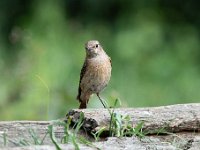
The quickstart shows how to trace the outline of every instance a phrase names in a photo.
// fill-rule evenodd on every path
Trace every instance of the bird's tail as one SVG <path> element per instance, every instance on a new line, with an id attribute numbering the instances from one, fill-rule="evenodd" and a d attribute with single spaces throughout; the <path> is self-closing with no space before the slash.
<path id="1" fill-rule="evenodd" d="M 86 101 L 81 100 L 80 96 L 82 95 L 79 93 L 76 98 L 78 101 L 79 99 L 80 104 L 79 109 L 85 109 L 87 106 Z"/>
<path id="2" fill-rule="evenodd" d="M 78 94 L 76 98 L 77 100 L 81 101 L 81 97 L 80 99 L 81 94 L 81 90 L 80 85 L 78 89 Z"/>
<path id="3" fill-rule="evenodd" d="M 76 98 L 78 101 L 79 99 L 80 104 L 79 109 L 83 109 L 87 108 L 87 104 L 85 103 L 89 100 L 82 100 L 81 97 L 81 91 L 80 86 L 78 90 L 78 94 Z"/>
<path id="4" fill-rule="evenodd" d="M 86 109 L 87 108 L 87 104 L 83 102 L 80 102 L 79 110 L 80 109 Z"/>
<path id="5" fill-rule="evenodd" d="M 79 95 L 78 93 L 77 99 L 79 100 L 80 104 L 79 109 L 83 109 L 87 108 L 87 106 L 90 96 L 90 94 L 83 95 Z"/>

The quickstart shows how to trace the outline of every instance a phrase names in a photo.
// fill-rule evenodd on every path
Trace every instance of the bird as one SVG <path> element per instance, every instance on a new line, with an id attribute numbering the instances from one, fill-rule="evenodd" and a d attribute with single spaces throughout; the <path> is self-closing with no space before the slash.
<path id="1" fill-rule="evenodd" d="M 91 40 L 87 42 L 86 42 L 85 46 L 86 54 L 85 60 L 81 70 L 80 77 L 78 92 L 77 99 L 80 103 L 79 109 L 83 109 L 87 108 L 87 105 L 92 94 L 96 94 L 103 105 L 105 109 L 106 107 L 101 98 L 99 94 L 105 88 L 109 82 L 111 77 L 111 69 L 112 71 L 111 59 L 106 53 L 100 43 L 96 40 Z"/>

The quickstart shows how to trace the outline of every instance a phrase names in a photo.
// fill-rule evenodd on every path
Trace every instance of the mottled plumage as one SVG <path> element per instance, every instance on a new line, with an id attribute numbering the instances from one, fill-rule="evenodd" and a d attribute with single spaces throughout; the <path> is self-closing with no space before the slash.
<path id="1" fill-rule="evenodd" d="M 100 99 L 99 94 L 107 85 L 110 79 L 111 75 L 111 68 L 112 70 L 111 64 L 111 60 L 110 58 L 105 52 L 101 46 L 98 41 L 92 40 L 93 41 L 88 41 L 85 46 L 86 52 L 86 56 L 84 64 L 81 71 L 80 78 L 78 93 L 77 99 L 80 101 L 80 107 L 78 108 L 87 108 L 87 104 L 91 95 L 94 93 L 95 93 Z"/>

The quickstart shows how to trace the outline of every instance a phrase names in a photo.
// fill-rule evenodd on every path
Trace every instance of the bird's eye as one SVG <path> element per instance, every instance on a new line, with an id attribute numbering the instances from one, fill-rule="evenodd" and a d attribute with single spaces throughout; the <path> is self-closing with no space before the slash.
<path id="1" fill-rule="evenodd" d="M 95 47 L 98 48 L 99 46 L 100 45 L 96 44 Z"/>

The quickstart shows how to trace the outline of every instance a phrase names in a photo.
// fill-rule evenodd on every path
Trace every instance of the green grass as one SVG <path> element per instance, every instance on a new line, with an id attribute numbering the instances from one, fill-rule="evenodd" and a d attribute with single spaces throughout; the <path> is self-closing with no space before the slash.
<path id="1" fill-rule="evenodd" d="M 99 141 L 100 139 L 100 137 L 102 134 L 103 133 L 106 131 L 106 127 L 103 127 L 101 128 L 97 131 L 95 133 L 91 133 L 95 139 L 95 141 Z"/>
<path id="2" fill-rule="evenodd" d="M 108 107 L 107 103 L 104 101 L 103 101 L 105 106 L 108 111 L 110 115 L 109 130 L 109 136 L 112 137 L 117 137 L 132 136 L 134 135 L 140 137 L 140 138 L 144 136 L 145 136 L 145 134 L 142 130 L 143 126 L 144 123 L 142 122 L 138 123 L 136 127 L 134 127 L 133 128 L 131 119 L 129 115 L 125 115 L 125 116 L 115 112 L 115 109 L 117 105 L 121 106 L 121 102 L 120 99 L 116 99 L 114 103 L 113 107 Z M 106 129 L 102 128 L 94 134 L 93 135 L 95 139 L 99 139 L 99 138 L 104 131 Z"/>
<path id="3" fill-rule="evenodd" d="M 55 146 L 57 150 L 59 150 L 61 149 L 59 145 L 61 144 L 65 144 L 72 143 L 74 146 L 75 150 L 79 150 L 80 148 L 80 144 L 83 144 L 98 149 L 100 149 L 91 143 L 93 142 L 91 142 L 84 137 L 79 134 L 79 130 L 80 131 L 83 124 L 84 119 L 84 115 L 81 111 L 78 121 L 76 123 L 72 125 L 71 118 L 69 117 L 66 122 L 60 121 L 58 121 L 54 122 L 54 125 L 49 125 L 48 128 L 48 132 L 50 135 L 51 140 L 52 142 Z M 54 134 L 53 126 L 55 125 L 58 125 L 63 126 L 64 130 L 64 134 L 60 141 L 57 140 Z"/>
<path id="4" fill-rule="evenodd" d="M 48 128 L 48 132 L 52 141 L 52 142 L 55 146 L 57 150 L 61 150 L 61 149 L 58 143 L 54 133 L 53 126 L 54 125 L 49 125 Z"/>
<path id="5" fill-rule="evenodd" d="M 8 145 L 7 144 L 7 135 L 5 131 L 4 130 L 3 136 L 4 146 Z"/>

